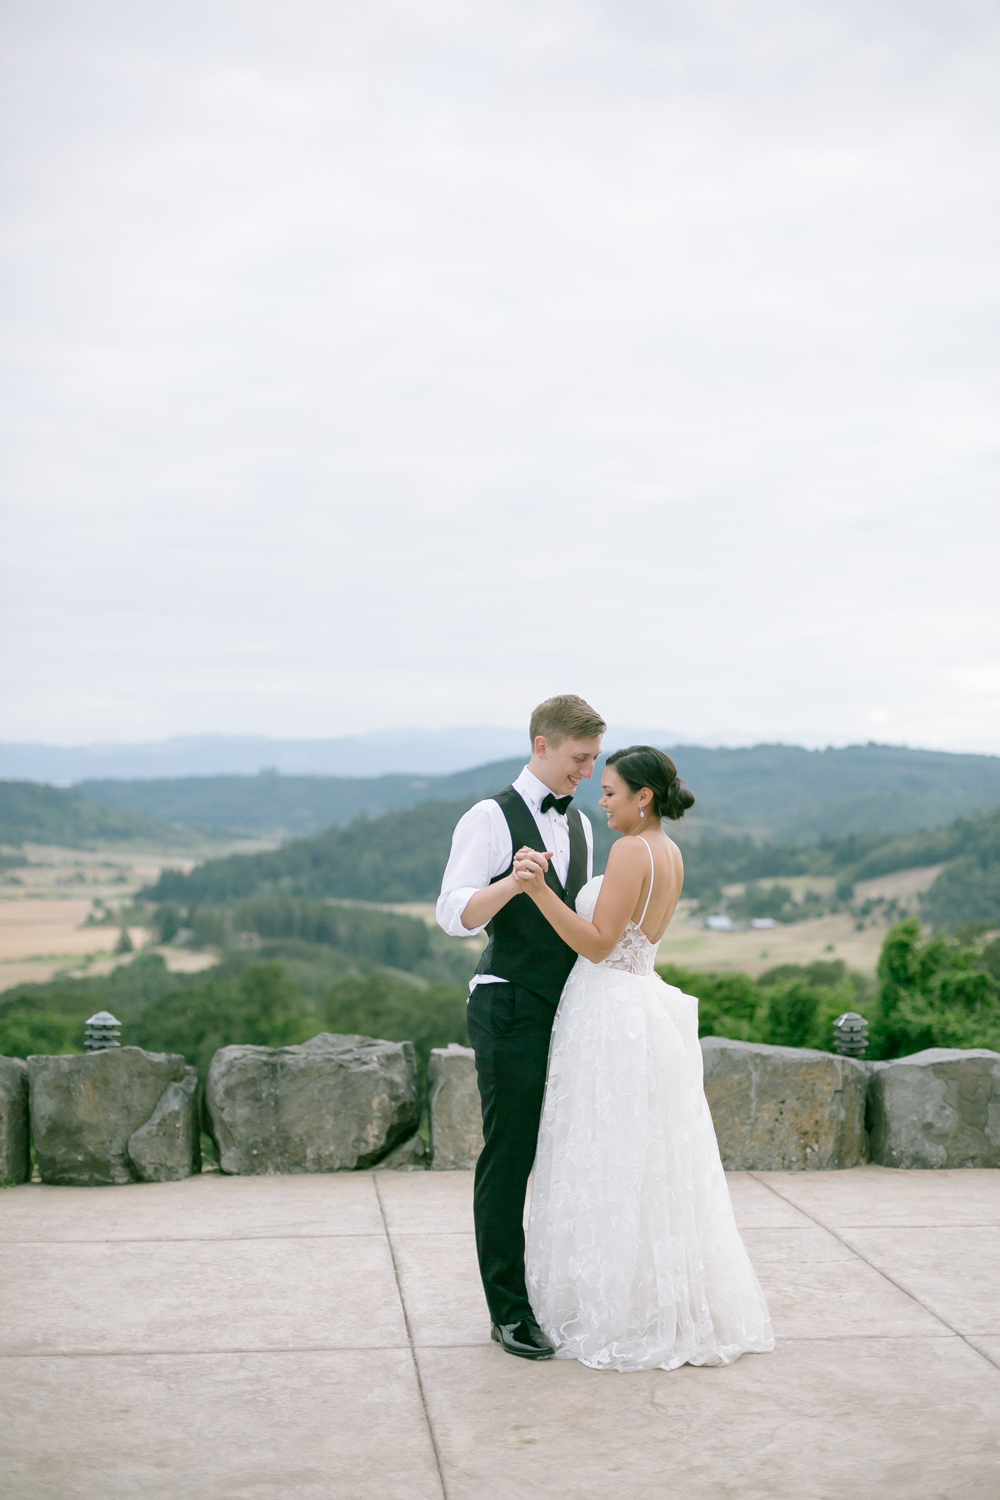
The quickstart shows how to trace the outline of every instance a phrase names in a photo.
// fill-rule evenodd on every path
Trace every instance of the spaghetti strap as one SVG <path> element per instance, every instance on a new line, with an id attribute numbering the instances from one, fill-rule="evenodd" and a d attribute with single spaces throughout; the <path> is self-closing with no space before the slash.
<path id="1" fill-rule="evenodd" d="M 650 885 L 643 911 L 637 926 L 641 929 L 647 913 L 652 893 L 655 870 L 654 860 L 651 848 L 648 843 L 644 838 L 640 838 L 647 848 L 650 860 L 651 868 Z"/>

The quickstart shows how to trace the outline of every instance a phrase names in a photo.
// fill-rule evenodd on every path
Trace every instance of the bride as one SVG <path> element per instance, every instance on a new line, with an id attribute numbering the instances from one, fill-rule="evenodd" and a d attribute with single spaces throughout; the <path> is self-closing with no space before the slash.
<path id="1" fill-rule="evenodd" d="M 561 996 L 553 1031 L 533 1183 L 526 1255 L 527 1290 L 538 1322 L 561 1356 L 595 1368 L 623 1371 L 730 1363 L 746 1351 L 767 1351 L 775 1347 L 767 1306 L 737 1228 L 704 1090 L 696 1000 L 662 981 L 654 970 L 657 946 L 674 913 L 683 885 L 683 857 L 661 826 L 661 818 L 678 819 L 694 801 L 669 757 L 653 747 L 633 746 L 608 756 L 601 790 L 609 827 L 624 835 L 612 846 L 606 874 L 585 884 L 572 912 L 543 881 L 548 857 L 524 847 L 515 858 L 514 874 L 555 930 L 579 955 Z"/>

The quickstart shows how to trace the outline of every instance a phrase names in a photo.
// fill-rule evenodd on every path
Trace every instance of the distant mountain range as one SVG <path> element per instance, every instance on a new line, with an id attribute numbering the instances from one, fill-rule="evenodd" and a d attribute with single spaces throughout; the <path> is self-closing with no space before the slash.
<path id="1" fill-rule="evenodd" d="M 170 778 L 195 776 L 252 775 L 267 769 L 286 775 L 331 775 L 349 777 L 376 777 L 388 774 L 445 775 L 476 765 L 528 752 L 528 731 L 486 726 L 429 731 L 405 728 L 332 739 L 288 740 L 254 736 L 196 735 L 137 745 L 105 744 L 65 747 L 33 743 L 0 745 L 0 779 L 31 780 L 67 785 L 85 780 Z M 609 747 L 642 741 L 657 744 L 675 743 L 682 737 L 665 730 L 614 729 L 608 733 Z"/>

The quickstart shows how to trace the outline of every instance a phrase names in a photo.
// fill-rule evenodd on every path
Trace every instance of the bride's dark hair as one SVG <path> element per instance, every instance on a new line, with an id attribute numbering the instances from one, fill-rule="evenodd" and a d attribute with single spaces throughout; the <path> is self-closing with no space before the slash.
<path id="1" fill-rule="evenodd" d="M 652 746 L 634 745 L 617 751 L 607 757 L 607 765 L 612 766 L 634 794 L 647 787 L 653 792 L 653 811 L 657 816 L 677 820 L 695 803 L 695 797 L 679 777 L 674 762 L 665 752 Z"/>

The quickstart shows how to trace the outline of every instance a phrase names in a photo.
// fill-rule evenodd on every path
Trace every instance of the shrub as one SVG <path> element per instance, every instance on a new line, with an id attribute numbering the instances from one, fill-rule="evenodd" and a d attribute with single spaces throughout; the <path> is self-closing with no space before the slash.
<path id="1" fill-rule="evenodd" d="M 33 1054 L 46 1054 L 53 1055 L 79 1052 L 82 1048 L 83 1034 L 83 1019 L 52 1009 L 37 1010 L 23 1005 L 0 1014 L 0 1055 L 25 1058 Z"/>
<path id="2" fill-rule="evenodd" d="M 0 995 L 0 1054 L 25 1057 L 33 1053 L 50 1054 L 81 1052 L 83 1045 L 84 1023 L 95 1010 L 108 1009 L 130 1029 L 134 1019 L 149 1002 L 192 984 L 192 976 L 170 974 L 160 954 L 141 953 L 130 963 L 119 965 L 111 974 L 80 979 L 61 978 L 41 984 L 24 984 Z M 126 1031 L 123 1041 L 135 1042 L 135 1036 Z"/>
<path id="3" fill-rule="evenodd" d="M 740 1040 L 752 1040 L 755 1020 L 761 1001 L 760 991 L 749 976 L 742 972 L 720 974 L 689 970 L 668 963 L 657 970 L 665 982 L 699 998 L 699 1030 L 701 1035 L 718 1035 Z"/>

